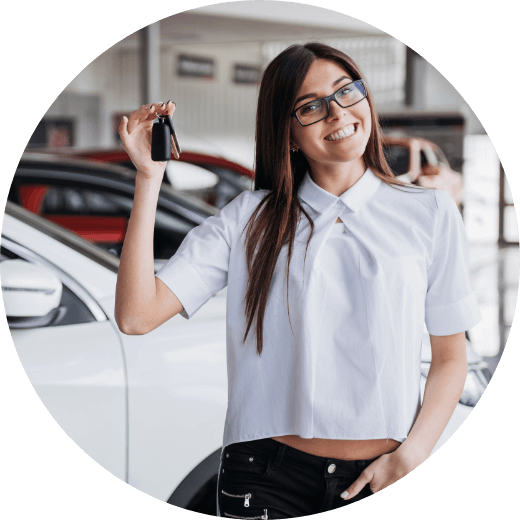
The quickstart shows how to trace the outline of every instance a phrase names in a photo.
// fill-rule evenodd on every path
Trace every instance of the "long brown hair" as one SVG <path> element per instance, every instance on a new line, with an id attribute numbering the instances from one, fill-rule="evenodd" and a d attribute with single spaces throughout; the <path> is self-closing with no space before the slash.
<path id="1" fill-rule="evenodd" d="M 382 134 L 370 89 L 359 68 L 349 56 L 336 49 L 321 43 L 312 42 L 304 45 L 291 45 L 270 62 L 263 74 L 260 86 L 256 119 L 255 190 L 269 190 L 251 216 L 246 227 L 246 257 L 248 272 L 245 309 L 247 327 L 244 336 L 244 343 L 256 316 L 257 352 L 260 356 L 263 348 L 263 324 L 270 286 L 278 257 L 283 246 L 288 243 L 287 268 L 287 292 L 289 288 L 289 268 L 297 226 L 302 212 L 309 221 L 311 232 L 307 242 L 307 248 L 314 232 L 314 225 L 312 219 L 299 202 L 298 192 L 305 173 L 310 167 L 302 152 L 290 153 L 290 136 L 291 114 L 300 87 L 313 63 L 319 59 L 331 60 L 347 71 L 353 80 L 364 79 L 367 90 L 367 98 L 371 111 L 371 132 L 364 155 L 365 164 L 380 180 L 393 187 L 401 186 L 418 187 L 399 180 L 395 177 L 384 156 L 382 141 Z"/>

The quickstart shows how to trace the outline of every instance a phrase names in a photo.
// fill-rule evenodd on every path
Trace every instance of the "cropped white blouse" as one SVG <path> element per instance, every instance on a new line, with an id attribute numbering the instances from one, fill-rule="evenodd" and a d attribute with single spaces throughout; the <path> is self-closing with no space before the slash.
<path id="1" fill-rule="evenodd" d="M 298 195 L 316 227 L 304 261 L 305 249 L 311 226 L 303 215 L 297 230 L 289 274 L 289 321 L 285 275 L 287 246 L 283 248 L 276 265 L 264 319 L 264 344 L 261 356 L 257 354 L 254 326 L 243 343 L 246 322 L 244 302 L 247 276 L 243 229 L 267 190 L 245 191 L 189 233 L 175 254 L 156 274 L 183 303 L 182 317 L 189 318 L 214 294 L 227 285 L 227 336 L 228 404 L 222 447 L 237 442 L 291 434 L 306 438 L 345 439 L 406 439 L 421 407 L 420 384 L 421 344 L 424 322 L 431 335 L 449 335 L 470 329 L 482 319 L 469 279 L 467 242 L 462 218 L 452 198 L 440 190 L 389 187 L 369 170 L 339 198 L 315 184 L 307 171 Z M 339 216 L 344 225 L 334 225 Z"/>

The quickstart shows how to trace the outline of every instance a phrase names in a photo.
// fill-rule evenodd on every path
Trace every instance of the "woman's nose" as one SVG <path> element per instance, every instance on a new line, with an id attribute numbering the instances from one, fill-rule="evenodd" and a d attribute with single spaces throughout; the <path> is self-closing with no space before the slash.
<path id="1" fill-rule="evenodd" d="M 329 102 L 329 114 L 327 118 L 327 121 L 337 119 L 341 117 L 348 109 L 346 108 L 341 107 L 338 102 L 334 99 L 333 100 Z"/>

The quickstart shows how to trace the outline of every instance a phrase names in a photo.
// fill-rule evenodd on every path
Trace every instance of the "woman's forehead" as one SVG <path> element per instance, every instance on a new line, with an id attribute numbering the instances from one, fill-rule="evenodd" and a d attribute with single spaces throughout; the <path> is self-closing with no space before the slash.
<path id="1" fill-rule="evenodd" d="M 338 64 L 329 60 L 319 59 L 312 64 L 298 92 L 298 96 L 304 95 L 316 91 L 313 89 L 328 90 L 334 88 L 334 83 L 339 79 L 343 77 L 351 80 L 353 79 L 350 73 Z M 342 84 L 337 84 L 335 88 L 339 88 Z"/>

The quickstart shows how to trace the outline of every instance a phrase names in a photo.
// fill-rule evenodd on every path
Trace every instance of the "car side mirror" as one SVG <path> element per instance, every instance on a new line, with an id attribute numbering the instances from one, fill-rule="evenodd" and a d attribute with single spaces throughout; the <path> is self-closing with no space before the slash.
<path id="1" fill-rule="evenodd" d="M 41 264 L 34 264 L 21 259 L 3 260 L 0 265 L 2 292 L 9 327 L 13 329 L 21 329 L 48 326 L 61 317 L 64 310 L 60 305 L 63 288 L 61 280 L 53 270 Z"/>

